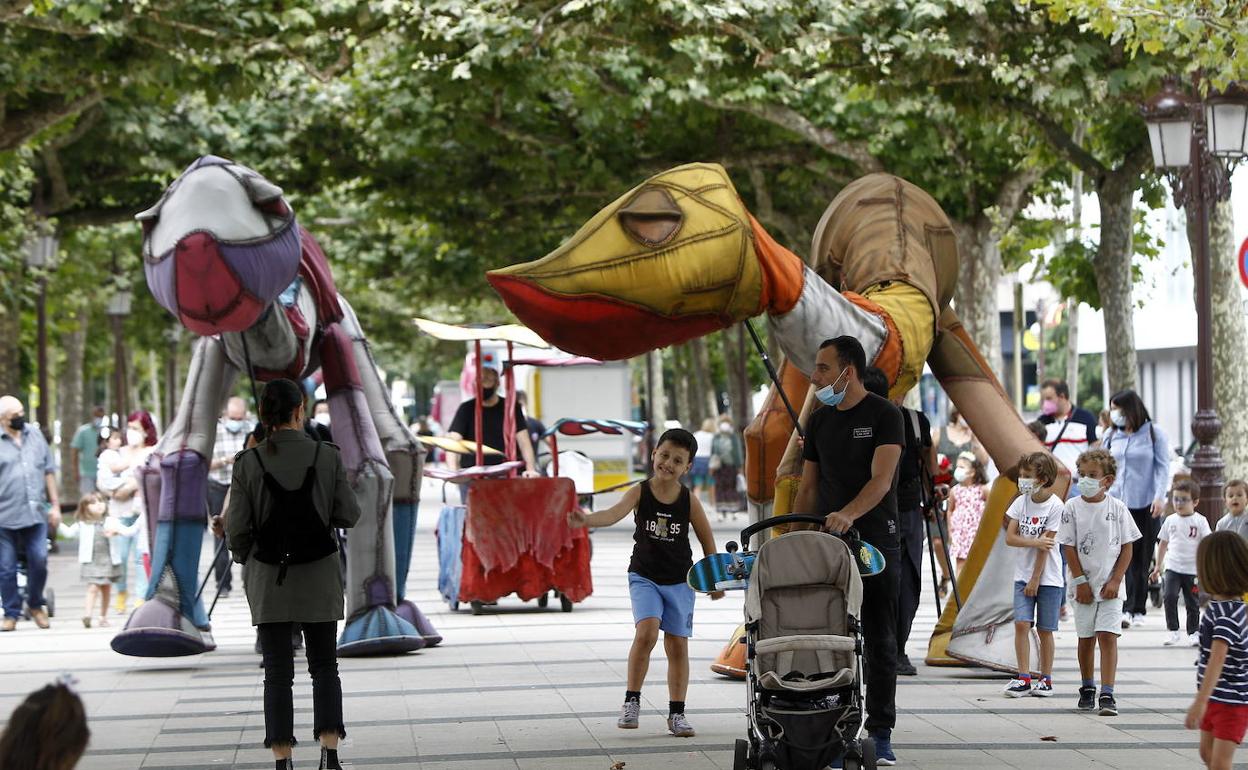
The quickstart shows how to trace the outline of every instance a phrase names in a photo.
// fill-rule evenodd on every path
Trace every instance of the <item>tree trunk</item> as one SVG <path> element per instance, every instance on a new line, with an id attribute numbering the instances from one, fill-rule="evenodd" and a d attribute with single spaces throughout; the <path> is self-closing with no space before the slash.
<path id="1" fill-rule="evenodd" d="M 744 366 L 744 361 L 739 349 L 740 335 L 743 331 L 738 324 L 721 332 L 720 336 L 722 352 L 724 358 L 729 404 L 728 414 L 730 414 L 736 427 L 742 430 L 748 423 L 748 406 L 742 409 L 748 400 L 748 394 L 742 390 L 742 380 L 739 375 Z"/>
<path id="2" fill-rule="evenodd" d="M 61 499 L 68 502 L 78 499 L 78 465 L 72 461 L 71 441 L 79 425 L 83 423 L 85 414 L 83 378 L 87 319 L 85 311 L 77 309 L 74 313 L 73 330 L 60 337 L 65 359 L 58 378 L 58 409 L 61 426 L 60 462 L 61 466 Z"/>
<path id="3" fill-rule="evenodd" d="M 1248 472 L 1248 410 L 1243 408 L 1248 401 L 1248 370 L 1243 363 L 1248 352 L 1248 339 L 1234 237 L 1234 217 L 1231 202 L 1221 202 L 1211 206 L 1210 227 L 1210 253 L 1212 288 L 1212 311 L 1213 361 L 1216 409 L 1223 425 L 1218 441 L 1226 467 L 1226 479 L 1243 478 Z M 1196 234 L 1189 223 L 1189 241 Z"/>
<path id="4" fill-rule="evenodd" d="M 1073 402 L 1079 403 L 1079 360 L 1078 347 L 1079 325 L 1079 301 L 1074 298 L 1067 298 L 1067 343 L 1065 373 L 1065 379 L 1068 384 Z"/>
<path id="5" fill-rule="evenodd" d="M 738 405 L 734 407 L 733 415 L 738 429 L 742 431 L 748 426 L 754 417 L 753 404 L 753 393 L 748 372 L 749 350 L 749 343 L 746 338 L 748 334 L 744 328 L 738 324 L 733 327 L 731 331 L 735 341 L 735 347 L 737 352 L 736 361 L 730 375 L 734 381 L 738 382 L 737 388 L 741 393 L 741 399 Z"/>
<path id="6" fill-rule="evenodd" d="M 701 423 L 701 418 L 697 413 L 690 394 L 693 387 L 690 376 L 692 357 L 688 342 L 671 348 L 673 364 L 673 388 L 675 396 L 677 417 L 685 427 L 697 430 Z"/>
<path id="7" fill-rule="evenodd" d="M 717 417 L 718 408 L 717 389 L 711 370 L 706 342 L 704 338 L 698 337 L 689 341 L 689 351 L 691 355 L 692 371 L 694 376 L 690 401 L 695 413 L 698 425 L 706 418 Z"/>
<path id="8" fill-rule="evenodd" d="M 1079 403 L 1079 358 L 1078 349 L 1079 327 L 1079 300 L 1075 298 L 1066 298 L 1067 314 L 1067 341 L 1065 379 L 1070 389 L 1072 402 Z M 1071 183 L 1072 189 L 1071 236 L 1075 242 L 1082 243 L 1082 201 L 1084 190 L 1084 172 L 1076 167 L 1072 173 Z M 1076 126 L 1073 139 L 1078 143 L 1082 143 L 1084 137 L 1085 127 L 1081 124 Z"/>
<path id="9" fill-rule="evenodd" d="M 20 387 L 21 383 L 19 346 L 21 333 L 20 312 L 17 301 L 0 306 L 0 394 L 10 394 L 21 398 Z"/>
<path id="10" fill-rule="evenodd" d="M 1133 230 L 1133 202 L 1136 179 L 1120 172 L 1108 174 L 1098 190 L 1098 202 L 1100 213 L 1100 240 L 1094 262 L 1094 270 L 1104 318 L 1106 345 L 1106 367 L 1108 375 L 1108 388 L 1111 393 L 1136 387 L 1137 358 L 1134 341 L 1132 288 Z"/>
<path id="11" fill-rule="evenodd" d="M 975 225 L 959 222 L 953 223 L 958 239 L 960 262 L 957 286 L 955 290 L 954 303 L 958 315 L 964 327 L 999 380 L 1003 381 L 1000 320 L 997 304 L 997 285 L 1002 272 L 1002 261 L 998 236 L 991 222 L 984 215 Z"/>
<path id="12" fill-rule="evenodd" d="M 668 417 L 663 358 L 661 350 L 655 350 L 648 353 L 652 375 L 650 399 L 651 426 L 655 433 L 655 442 L 663 430 Z"/>

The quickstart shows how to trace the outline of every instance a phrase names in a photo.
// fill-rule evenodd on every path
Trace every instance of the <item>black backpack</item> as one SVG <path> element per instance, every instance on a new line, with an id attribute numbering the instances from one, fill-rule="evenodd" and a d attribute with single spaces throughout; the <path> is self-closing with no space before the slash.
<path id="1" fill-rule="evenodd" d="M 318 512 L 313 494 L 317 477 L 316 464 L 322 442 L 318 441 L 311 465 L 307 468 L 302 484 L 295 490 L 286 490 L 265 467 L 259 447 L 255 449 L 257 459 L 264 474 L 264 482 L 269 494 L 268 515 L 259 526 L 253 516 L 251 529 L 255 546 L 253 555 L 260 562 L 278 566 L 277 585 L 283 585 L 288 565 L 314 562 L 337 552 L 338 545 L 331 528 Z"/>

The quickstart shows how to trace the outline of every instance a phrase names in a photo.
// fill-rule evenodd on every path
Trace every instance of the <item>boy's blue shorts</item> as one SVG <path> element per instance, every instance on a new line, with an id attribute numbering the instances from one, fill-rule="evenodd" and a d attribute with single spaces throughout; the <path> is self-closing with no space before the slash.
<path id="1" fill-rule="evenodd" d="M 660 618 L 660 630 L 671 636 L 690 637 L 692 633 L 692 622 L 695 599 L 695 592 L 685 583 L 660 585 L 636 573 L 629 572 L 629 589 L 635 625 L 648 618 Z"/>
<path id="2" fill-rule="evenodd" d="M 1061 586 L 1039 586 L 1036 597 L 1027 597 L 1024 592 L 1026 584 L 1017 580 L 1014 585 L 1014 621 L 1033 623 L 1038 631 L 1056 631 L 1058 628 L 1060 609 L 1064 592 Z"/>

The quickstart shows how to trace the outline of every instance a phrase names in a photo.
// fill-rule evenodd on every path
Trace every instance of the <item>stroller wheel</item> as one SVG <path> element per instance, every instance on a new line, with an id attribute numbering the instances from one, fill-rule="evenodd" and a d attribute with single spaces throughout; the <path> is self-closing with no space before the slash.
<path id="1" fill-rule="evenodd" d="M 856 768 L 863 770 L 876 770 L 877 766 L 876 754 L 874 738 L 868 737 L 864 737 L 859 743 L 861 757 L 856 759 Z M 855 765 L 850 764 L 848 756 L 844 765 L 847 770 Z"/>
<path id="2" fill-rule="evenodd" d="M 743 739 L 736 739 L 735 744 L 733 770 L 750 770 L 749 763 L 749 744 L 747 740 Z"/>

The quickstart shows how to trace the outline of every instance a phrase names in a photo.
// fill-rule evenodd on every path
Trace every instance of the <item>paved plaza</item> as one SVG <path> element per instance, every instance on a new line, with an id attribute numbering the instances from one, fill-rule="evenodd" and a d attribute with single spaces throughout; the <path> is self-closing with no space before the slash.
<path id="1" fill-rule="evenodd" d="M 683 740 L 665 735 L 666 667 L 659 647 L 643 692 L 642 729 L 623 732 L 614 726 L 624 688 L 625 664 L 632 631 L 625 572 L 632 541 L 626 524 L 593 533 L 595 593 L 569 615 L 504 598 L 497 612 L 475 617 L 465 610 L 454 614 L 437 598 L 434 525 L 439 504 L 433 490 L 426 490 L 408 591 L 447 638 L 440 647 L 401 657 L 345 659 L 341 664 L 348 736 L 341 750 L 348 767 L 494 770 L 552 768 L 611 770 L 731 768 L 733 740 L 744 735 L 744 686 L 712 674 L 707 668 L 741 618 L 741 592 L 716 603 L 699 596 L 691 645 L 692 681 L 687 703 L 698 737 Z M 58 612 L 52 631 L 38 631 L 28 622 L 0 638 L 3 683 L 0 708 L 7 715 L 26 693 L 66 671 L 76 676 L 88 709 L 93 738 L 80 767 L 89 770 L 144 768 L 271 768 L 272 760 L 263 748 L 262 679 L 242 591 L 219 603 L 212 620 L 219 649 L 209 655 L 172 659 L 132 659 L 112 653 L 107 643 L 123 619 L 109 629 L 84 629 L 79 620 L 85 592 L 77 580 L 76 550 L 69 546 L 51 560 Z M 1162 648 L 1163 624 L 1159 611 L 1122 639 L 1118 691 L 1121 716 L 1106 718 L 1075 712 L 1076 665 L 1074 629 L 1066 623 L 1059 634 L 1054 698 L 1007 700 L 1000 695 L 1006 678 L 984 670 L 919 666 L 920 676 L 899 679 L 899 718 L 893 741 L 902 766 L 920 768 L 1197 768 L 1196 735 L 1181 727 L 1193 688 L 1195 650 Z M 296 684 L 297 767 L 315 767 L 309 682 L 305 672 Z M 909 656 L 920 662 L 935 615 L 929 589 L 915 625 Z M 745 523 L 742 515 L 733 523 L 714 522 L 720 547 Z"/>

